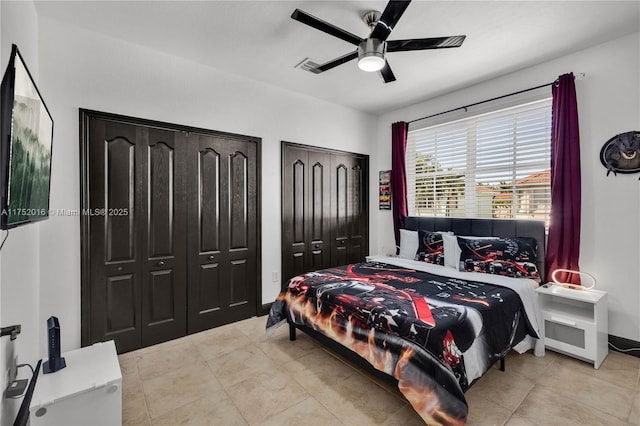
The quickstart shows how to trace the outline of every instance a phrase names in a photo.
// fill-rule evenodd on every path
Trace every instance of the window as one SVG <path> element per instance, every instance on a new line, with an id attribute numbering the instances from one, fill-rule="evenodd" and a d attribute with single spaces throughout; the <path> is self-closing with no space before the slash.
<path id="1" fill-rule="evenodd" d="M 550 210 L 551 98 L 541 100 L 414 130 L 408 132 L 406 159 L 409 215 L 421 216 L 538 219 L 545 220 L 548 225 Z"/>

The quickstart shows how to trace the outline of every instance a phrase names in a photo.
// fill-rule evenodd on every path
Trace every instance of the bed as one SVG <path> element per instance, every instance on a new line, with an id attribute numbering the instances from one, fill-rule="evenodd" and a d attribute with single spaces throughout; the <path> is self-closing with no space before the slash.
<path id="1" fill-rule="evenodd" d="M 359 364 L 376 371 L 397 385 L 399 390 L 428 424 L 464 425 L 469 411 L 463 393 L 497 361 L 504 370 L 504 356 L 512 348 L 520 352 L 533 349 L 537 356 L 544 354 L 544 347 L 538 336 L 540 322 L 534 289 L 544 279 L 545 231 L 543 222 L 532 220 L 474 219 L 407 217 L 399 253 L 407 252 L 407 244 L 415 235 L 419 236 L 415 259 L 404 257 L 374 257 L 365 262 L 312 272 L 291 279 L 271 307 L 267 323 L 267 335 L 286 322 L 290 328 L 290 337 L 293 341 L 298 328 L 341 352 Z"/>

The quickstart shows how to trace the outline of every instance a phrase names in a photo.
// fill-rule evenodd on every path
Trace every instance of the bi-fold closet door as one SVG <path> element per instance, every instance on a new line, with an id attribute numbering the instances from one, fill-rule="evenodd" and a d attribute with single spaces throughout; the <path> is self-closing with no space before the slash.
<path id="1" fill-rule="evenodd" d="M 368 156 L 295 144 L 282 141 L 282 278 L 284 282 L 294 276 L 311 271 L 362 261 L 368 253 Z"/>
<path id="2" fill-rule="evenodd" d="M 119 352 L 129 351 L 255 315 L 257 308 L 258 278 L 257 141 L 252 138 L 188 129 L 182 127 L 81 110 L 82 134 L 82 216 L 82 345 L 114 338 Z"/>

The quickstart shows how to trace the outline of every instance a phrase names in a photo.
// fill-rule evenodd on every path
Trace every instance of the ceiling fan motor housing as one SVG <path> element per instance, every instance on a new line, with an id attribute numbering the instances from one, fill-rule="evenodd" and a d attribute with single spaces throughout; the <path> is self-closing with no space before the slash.
<path id="1" fill-rule="evenodd" d="M 368 38 L 358 45 L 358 67 L 364 71 L 373 72 L 381 70 L 385 64 L 384 56 L 386 51 L 386 42 L 372 38 Z"/>

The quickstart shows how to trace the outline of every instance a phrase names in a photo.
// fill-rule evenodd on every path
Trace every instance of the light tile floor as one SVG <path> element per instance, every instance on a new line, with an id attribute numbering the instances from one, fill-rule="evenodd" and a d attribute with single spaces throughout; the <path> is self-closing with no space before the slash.
<path id="1" fill-rule="evenodd" d="M 288 341 L 288 327 L 282 326 L 273 337 L 266 338 L 264 330 L 266 317 L 255 317 L 250 319 L 121 355 L 119 359 L 123 376 L 123 424 L 128 425 L 363 425 L 418 425 L 424 423 L 397 390 L 330 352 L 300 331 L 295 342 Z M 589 364 L 547 350 L 546 357 L 536 357 L 530 354 L 509 354 L 506 361 L 507 372 L 501 372 L 495 367 L 473 385 L 466 395 L 469 406 L 469 425 L 640 425 L 640 359 L 611 351 L 598 371 Z"/>

